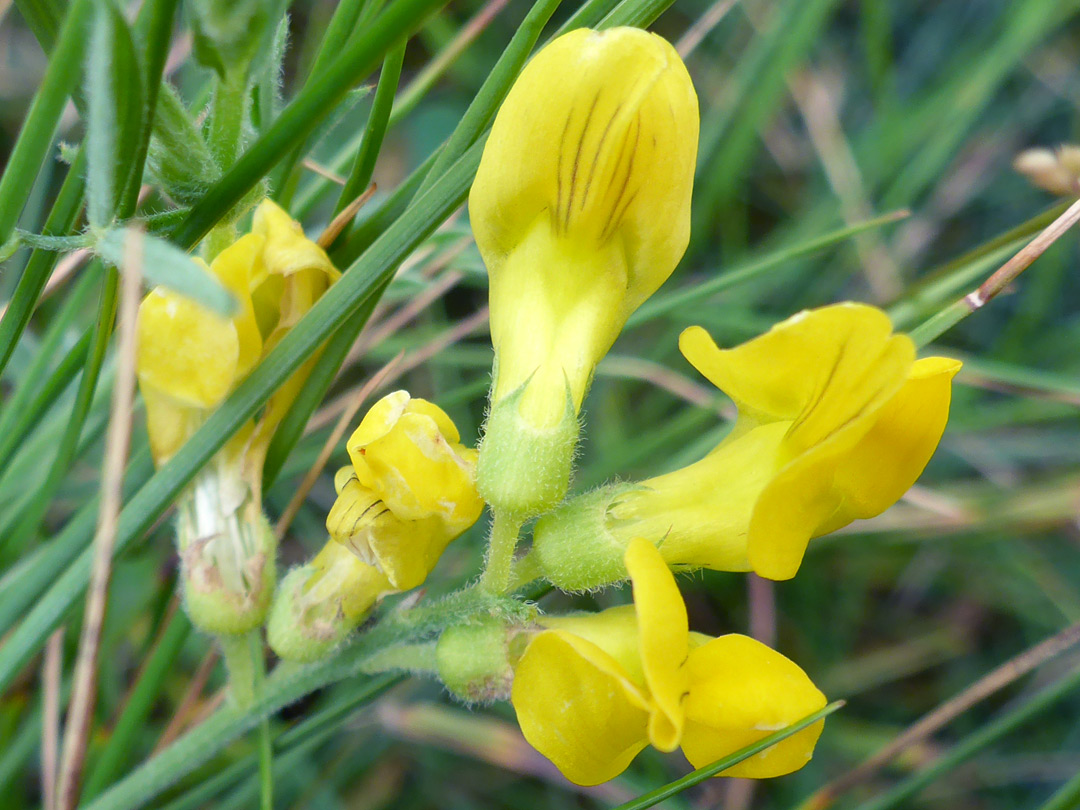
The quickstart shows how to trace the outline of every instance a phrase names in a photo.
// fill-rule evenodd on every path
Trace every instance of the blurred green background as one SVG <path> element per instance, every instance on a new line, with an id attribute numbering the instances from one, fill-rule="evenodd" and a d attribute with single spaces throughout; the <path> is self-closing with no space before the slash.
<path id="1" fill-rule="evenodd" d="M 678 355 L 676 337 L 687 324 L 703 324 L 722 346 L 741 342 L 802 308 L 851 298 L 885 306 L 900 329 L 910 329 L 973 288 L 1050 219 L 1061 201 L 1034 187 L 1010 167 L 1019 150 L 1077 138 L 1080 67 L 1080 3 L 1069 0 L 718 0 L 677 0 L 652 27 L 682 51 L 701 99 L 702 125 L 691 249 L 675 274 L 635 318 L 601 366 L 586 405 L 586 432 L 575 489 L 671 470 L 703 455 L 729 430 L 732 407 Z M 940 449 L 911 495 L 884 515 L 814 542 L 797 579 L 775 585 L 712 571 L 682 581 L 694 629 L 710 633 L 753 631 L 800 664 L 829 697 L 850 701 L 827 725 L 813 761 L 798 774 L 756 785 L 715 779 L 666 802 L 669 808 L 791 808 L 872 754 L 914 721 L 1022 651 L 1080 619 L 1080 294 L 1075 233 L 1055 244 L 1007 293 L 938 339 L 929 351 L 962 358 L 950 422 Z M 523 742 L 507 704 L 469 713 L 429 681 L 412 679 L 363 707 L 351 708 L 361 684 L 339 683 L 285 710 L 274 726 L 285 733 L 308 717 L 330 718 L 277 761 L 278 806 L 313 808 L 607 807 L 689 771 L 682 757 L 643 753 L 625 776 L 601 788 L 575 789 Z M 407 371 L 393 384 L 443 405 L 471 441 L 482 419 L 491 358 L 485 315 L 486 278 L 463 212 L 440 230 L 397 274 L 382 307 L 266 499 L 272 519 L 281 513 L 318 454 L 350 392 L 401 350 Z M 1038 808 L 1080 771 L 1080 686 L 1034 713 L 1038 691 L 1078 671 L 1080 656 L 1065 653 L 994 694 L 837 799 L 837 807 Z M 113 581 L 89 773 L 111 754 L 109 782 L 147 756 L 176 723 L 191 725 L 216 699 L 223 673 L 172 602 L 177 563 L 165 521 L 118 562 Z M 450 133 L 530 6 L 521 0 L 450 3 L 410 41 L 393 119 L 374 174 L 383 200 Z M 35 659 L 0 700 L 0 808 L 37 806 L 41 664 Z M 305 172 L 289 207 L 317 235 L 329 220 L 336 195 L 330 175 L 346 173 L 372 97 L 359 91 L 310 139 Z M 97 488 L 108 395 L 99 390 L 79 453 L 38 531 L 22 549 L 0 544 L 1 589 L 19 575 L 20 553 L 58 554 L 50 538 Z M 10 149 L 47 61 L 19 9 L 0 0 L 0 156 Z M 242 739 L 151 804 L 156 807 L 249 807 L 255 803 L 252 742 Z M 36 430 L 0 471 L 0 537 L 43 476 L 74 391 L 51 401 Z M 291 7 L 283 92 L 286 101 L 306 75 L 334 3 L 297 1 Z M 321 547 L 334 470 L 346 461 L 342 442 L 290 529 L 281 557 L 297 563 Z M 1030 718 L 909 798 L 888 792 L 1017 712 Z M 428 585 L 430 594 L 449 590 L 475 573 L 482 551 L 484 521 L 450 548 Z M 64 297 L 44 301 L 0 382 L 7 397 L 27 369 Z M 194 62 L 180 24 L 168 67 L 172 80 L 195 110 L 205 102 L 207 73 Z M 64 173 L 54 160 L 33 189 L 19 227 L 37 233 Z M 9 298 L 30 252 L 22 247 L 1 267 L 0 300 Z M 118 719 L 134 699 L 146 704 L 123 746 L 113 745 Z M 95 314 L 87 304 L 55 352 L 58 363 Z M 57 137 L 77 143 L 83 130 L 72 106 Z M 608 591 L 571 604 L 606 606 L 627 598 Z M 168 211 L 174 203 L 152 190 L 142 211 Z M 74 657 L 77 618 L 65 634 L 68 662 Z M 391 314 L 411 305 L 417 312 L 396 329 Z M 844 234 L 842 229 L 896 212 L 896 217 Z M 566 0 L 548 32 L 578 7 Z M 568 597 L 548 596 L 544 609 L 569 606 Z M 132 692 L 151 673 L 154 689 Z"/>

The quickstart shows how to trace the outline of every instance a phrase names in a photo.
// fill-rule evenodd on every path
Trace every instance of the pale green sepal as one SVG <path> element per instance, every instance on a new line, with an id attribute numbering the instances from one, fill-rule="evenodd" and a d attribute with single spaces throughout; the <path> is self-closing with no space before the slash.
<path id="1" fill-rule="evenodd" d="M 544 577 L 561 590 L 570 592 L 593 590 L 627 579 L 628 575 L 623 559 L 629 539 L 613 529 L 609 509 L 624 493 L 636 489 L 636 484 L 608 484 L 593 491 L 574 497 L 540 519 L 534 527 L 532 554 Z"/>
<path id="2" fill-rule="evenodd" d="M 509 699 L 513 676 L 513 641 L 517 634 L 515 629 L 507 626 L 502 620 L 492 617 L 482 617 L 472 622 L 447 628 L 440 636 L 436 649 L 436 660 L 438 675 L 446 687 L 455 697 L 469 704 L 483 704 Z"/>
<path id="3" fill-rule="evenodd" d="M 568 387 L 564 415 L 556 425 L 546 428 L 537 428 L 521 416 L 519 405 L 528 383 L 528 382 L 492 406 L 484 430 L 484 435 L 480 445 L 477 472 L 477 486 L 481 495 L 494 509 L 515 515 L 523 520 L 550 510 L 562 501 L 568 489 L 580 427 Z"/>

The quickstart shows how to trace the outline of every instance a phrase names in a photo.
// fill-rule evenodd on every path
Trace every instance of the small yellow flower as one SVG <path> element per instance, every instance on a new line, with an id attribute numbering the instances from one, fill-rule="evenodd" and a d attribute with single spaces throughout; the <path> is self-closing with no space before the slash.
<path id="1" fill-rule="evenodd" d="M 628 317 L 668 277 L 683 254 L 689 237 L 690 200 L 698 137 L 698 102 L 686 68 L 671 45 L 660 37 L 632 28 L 614 28 L 602 32 L 580 29 L 564 35 L 542 49 L 522 71 L 496 117 L 469 199 L 473 232 L 490 274 L 491 327 L 496 356 L 493 402 L 528 384 L 521 408 L 537 425 L 553 424 L 562 417 L 568 387 L 575 406 L 579 408 L 596 363 L 606 353 Z"/>
<path id="2" fill-rule="evenodd" d="M 322 248 L 304 237 L 299 225 L 274 203 L 266 199 L 255 210 L 252 233 L 243 236 L 217 256 L 208 268 L 236 298 L 237 310 L 233 318 L 224 318 L 183 297 L 160 287 L 150 292 L 139 307 L 137 374 L 147 409 L 148 427 L 155 460 L 159 465 L 172 456 L 211 410 L 215 409 L 339 276 Z M 255 429 L 255 444 L 266 443 L 310 372 L 310 360 L 273 395 Z"/>
<path id="3" fill-rule="evenodd" d="M 634 605 L 609 609 L 600 613 L 544 619 L 545 629 L 531 640 L 515 670 L 512 699 L 525 738 L 577 785 L 599 784 L 620 774 L 647 744 L 668 752 L 680 746 L 696 768 L 712 762 L 797 721 L 826 705 L 824 697 L 796 665 L 761 643 L 737 634 L 713 638 L 688 631 L 686 609 L 669 569 L 653 545 L 639 537 L 627 547 L 624 562 L 633 583 Z M 722 776 L 771 777 L 795 771 L 808 761 L 823 727 L 823 720 L 724 772 Z"/>
<path id="4" fill-rule="evenodd" d="M 385 574 L 396 589 L 406 590 L 422 583 L 449 542 L 474 524 L 484 507 L 474 483 L 476 451 L 461 444 L 459 434 L 451 419 L 436 405 L 400 390 L 384 397 L 372 407 L 346 445 L 353 465 L 340 470 L 335 481 L 339 495 L 326 522 L 329 533 L 359 557 Z"/>
<path id="5" fill-rule="evenodd" d="M 658 36 L 631 28 L 614 28 L 602 32 L 580 29 L 563 35 L 542 49 L 522 71 L 497 115 L 470 194 L 469 209 L 475 239 L 489 273 L 491 335 L 495 354 L 490 414 L 481 451 L 480 489 L 494 508 L 525 516 L 549 509 L 565 495 L 578 430 L 577 415 L 596 366 L 617 337 L 630 314 L 666 280 L 682 256 L 689 238 L 690 201 L 698 138 L 698 102 L 687 70 L 671 45 Z"/>
<path id="6" fill-rule="evenodd" d="M 736 402 L 740 415 L 730 435 L 700 462 L 634 486 L 615 487 L 588 498 L 598 511 L 591 527 L 575 526 L 571 505 L 537 525 L 535 548 L 545 572 L 550 569 L 557 584 L 567 534 L 602 535 L 613 547 L 624 547 L 631 537 L 643 536 L 657 543 L 669 565 L 753 572 L 772 579 L 788 579 L 796 574 L 810 539 L 883 512 L 911 488 L 936 449 L 948 418 L 952 379 L 961 363 L 937 356 L 915 361 L 915 347 L 907 336 L 894 334 L 885 313 L 861 304 L 841 304 L 799 313 L 759 337 L 731 350 L 720 350 L 701 327 L 691 327 L 681 334 L 680 348 L 693 365 Z M 586 579 L 561 583 L 571 587 L 595 586 L 579 559 L 577 566 Z M 621 578 L 608 564 L 604 581 Z"/>

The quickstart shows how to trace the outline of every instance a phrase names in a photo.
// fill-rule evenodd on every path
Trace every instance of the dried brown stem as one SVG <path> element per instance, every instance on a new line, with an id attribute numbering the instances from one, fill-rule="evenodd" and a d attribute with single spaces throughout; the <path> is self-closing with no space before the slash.
<path id="1" fill-rule="evenodd" d="M 60 695 L 62 668 L 62 650 L 64 629 L 62 625 L 50 635 L 46 647 L 42 675 L 44 693 L 42 723 L 41 772 L 43 803 L 43 810 L 57 810 L 56 798 L 59 737 Z"/>
<path id="2" fill-rule="evenodd" d="M 831 806 L 842 793 L 873 776 L 880 768 L 897 757 L 900 753 L 921 742 L 970 708 L 1062 652 L 1080 642 L 1080 623 L 1076 623 L 1004 663 L 954 697 L 927 714 L 867 760 L 817 791 L 801 805 L 801 810 L 822 810 Z"/>
<path id="3" fill-rule="evenodd" d="M 204 657 L 191 680 L 179 705 L 155 746 L 151 754 L 152 756 L 172 743 L 183 731 L 194 706 L 201 696 L 218 660 L 219 654 L 217 646 L 212 646 Z"/>
<path id="4" fill-rule="evenodd" d="M 114 384 L 103 466 L 101 503 L 93 545 L 94 553 L 85 612 L 74 674 L 72 697 L 67 716 L 57 795 L 59 809 L 69 810 L 77 805 L 90 724 L 96 698 L 97 660 L 107 601 L 118 515 L 121 507 L 123 474 L 129 450 L 135 379 L 136 320 L 141 293 L 142 261 L 142 234 L 132 229 L 125 245 L 124 270 L 118 321 L 118 366 Z"/>
<path id="5" fill-rule="evenodd" d="M 488 307 L 483 308 L 451 328 L 447 330 L 412 354 L 406 357 L 388 376 L 384 382 L 389 383 L 425 362 L 454 343 L 462 339 L 488 322 Z M 313 415 L 307 426 L 307 432 L 313 432 L 331 423 L 342 410 L 346 409 L 360 390 L 355 388 L 338 397 Z"/>

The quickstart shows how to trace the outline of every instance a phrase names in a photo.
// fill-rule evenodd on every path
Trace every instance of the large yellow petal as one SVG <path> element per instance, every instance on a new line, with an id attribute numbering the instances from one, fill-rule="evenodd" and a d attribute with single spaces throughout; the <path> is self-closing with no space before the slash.
<path id="1" fill-rule="evenodd" d="M 179 295 L 157 287 L 140 304 L 137 327 L 138 338 L 137 371 L 141 383 L 150 385 L 184 405 L 206 409 L 213 408 L 225 398 L 235 381 L 240 353 L 240 343 L 234 323 Z"/>
<path id="2" fill-rule="evenodd" d="M 899 389 L 914 358 L 914 348 L 907 336 L 893 335 L 888 317 L 876 308 L 860 304 L 845 303 L 799 313 L 777 325 L 763 335 L 730 350 L 721 350 L 701 327 L 690 327 L 680 335 L 680 350 L 699 371 L 734 400 L 739 409 L 741 429 L 768 422 L 783 421 L 793 422 L 788 440 L 797 451 L 816 445 L 878 406 Z"/>
<path id="3" fill-rule="evenodd" d="M 586 640 L 560 630 L 547 630 L 533 638 L 516 668 L 511 698 L 522 732 L 530 744 L 555 764 L 570 781 L 580 785 L 595 785 L 611 779 L 621 773 L 647 744 L 648 704 L 646 697 L 626 676 L 619 664 L 602 650 Z"/>
<path id="4" fill-rule="evenodd" d="M 961 366 L 960 361 L 939 357 L 931 357 L 916 361 L 903 387 L 879 412 L 873 425 L 857 444 L 838 459 L 833 474 L 833 490 L 841 503 L 827 525 L 821 526 L 815 534 L 825 534 L 846 525 L 855 519 L 866 519 L 879 514 L 897 501 L 914 484 L 935 451 L 947 424 L 951 395 L 951 381 Z"/>
<path id="5" fill-rule="evenodd" d="M 246 234 L 219 253 L 212 263 L 209 269 L 234 296 L 238 308 L 233 317 L 239 343 L 239 352 L 236 374 L 237 380 L 243 379 L 257 363 L 261 356 L 263 348 L 263 340 L 256 317 L 251 296 L 252 279 L 264 274 L 262 258 L 263 237 L 253 234 Z"/>
<path id="6" fill-rule="evenodd" d="M 698 121 L 697 98 L 684 65 L 671 45 L 658 36 L 632 28 L 615 28 L 600 32 L 582 29 L 563 35 L 541 50 L 522 71 L 497 115 L 470 196 L 470 216 L 478 245 L 493 276 L 508 254 L 522 242 L 538 216 L 547 218 L 553 231 L 594 247 L 616 237 L 625 243 L 630 269 L 628 312 L 632 310 L 664 281 L 681 257 L 689 237 L 689 205 L 697 147 Z"/>
<path id="7" fill-rule="evenodd" d="M 634 604 L 638 622 L 640 653 L 644 675 L 657 710 L 650 713 L 649 738 L 654 747 L 667 753 L 678 746 L 682 733 L 683 717 L 682 703 L 687 691 L 687 673 L 683 666 L 688 654 L 688 620 L 684 602 L 672 574 L 658 550 L 647 540 L 636 538 L 628 546 L 624 559 L 633 586 Z"/>
<path id="8" fill-rule="evenodd" d="M 648 689 L 642 663 L 637 613 L 634 605 L 623 605 L 596 612 L 581 612 L 562 615 L 545 615 L 538 621 L 542 626 L 563 631 L 586 640 L 601 649 L 619 663 L 628 678 L 644 692 Z"/>
<path id="9" fill-rule="evenodd" d="M 824 707 L 826 698 L 795 663 L 760 642 L 742 635 L 725 635 L 692 649 L 687 664 L 689 675 L 689 694 L 685 702 L 686 724 L 682 741 L 683 751 L 695 768 L 702 767 L 792 724 Z M 724 772 L 723 776 L 765 778 L 786 774 L 803 767 L 810 759 L 825 722 L 820 721 Z"/>

